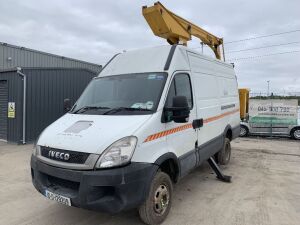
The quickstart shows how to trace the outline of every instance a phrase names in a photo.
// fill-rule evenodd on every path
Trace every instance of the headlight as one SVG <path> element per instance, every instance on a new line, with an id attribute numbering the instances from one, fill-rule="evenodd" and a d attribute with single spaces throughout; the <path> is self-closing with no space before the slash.
<path id="1" fill-rule="evenodd" d="M 40 155 L 41 150 L 40 152 L 40 146 L 37 145 L 39 139 L 42 134 L 45 130 L 45 128 L 38 136 L 34 142 L 33 148 L 34 147 L 33 151 L 33 155 L 36 156 L 36 155 Z"/>
<path id="2" fill-rule="evenodd" d="M 36 156 L 40 154 L 40 146 L 39 145 L 35 145 L 33 151 L 33 155 Z"/>
<path id="3" fill-rule="evenodd" d="M 123 165 L 129 162 L 131 159 L 136 146 L 137 140 L 137 138 L 133 136 L 129 136 L 131 137 L 126 137 L 119 140 L 115 142 L 104 151 L 98 160 L 96 164 L 96 168 L 105 168 L 118 166 Z"/>

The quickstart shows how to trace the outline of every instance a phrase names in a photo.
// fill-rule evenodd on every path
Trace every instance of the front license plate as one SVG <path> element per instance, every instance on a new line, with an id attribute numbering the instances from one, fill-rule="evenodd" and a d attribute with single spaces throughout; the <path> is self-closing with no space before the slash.
<path id="1" fill-rule="evenodd" d="M 45 191 L 45 195 L 48 199 L 53 200 L 65 205 L 71 206 L 71 202 L 70 198 L 65 197 L 58 194 L 56 194 L 47 190 Z"/>

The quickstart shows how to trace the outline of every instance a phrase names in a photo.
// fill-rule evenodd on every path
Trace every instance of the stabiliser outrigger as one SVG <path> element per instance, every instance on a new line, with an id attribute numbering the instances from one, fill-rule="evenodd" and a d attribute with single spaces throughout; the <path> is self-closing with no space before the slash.
<path id="1" fill-rule="evenodd" d="M 177 44 L 187 45 L 187 42 L 194 36 L 200 39 L 203 44 L 207 45 L 211 48 L 215 55 L 217 59 L 221 60 L 222 56 L 220 47 L 222 46 L 223 59 L 225 62 L 225 56 L 223 40 L 222 38 L 219 38 L 190 22 L 175 14 L 163 6 L 160 2 L 156 2 L 153 6 L 148 7 L 143 5 L 142 12 L 144 17 L 155 35 L 160 37 L 166 39 L 168 43 L 172 45 Z M 207 160 L 210 166 L 216 174 L 218 179 L 224 182 L 231 182 L 231 176 L 227 176 L 223 174 L 220 168 L 216 162 L 213 157 L 211 157 Z"/>

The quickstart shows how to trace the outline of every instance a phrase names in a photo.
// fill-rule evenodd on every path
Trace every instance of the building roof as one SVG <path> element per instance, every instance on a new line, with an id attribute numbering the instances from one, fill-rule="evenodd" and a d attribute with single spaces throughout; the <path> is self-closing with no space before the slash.
<path id="1" fill-rule="evenodd" d="M 28 48 L 22 47 L 0 42 L 0 69 L 3 70 L 18 67 L 48 67 L 81 68 L 88 69 L 97 73 L 101 71 L 103 65 L 83 61 L 71 58 L 35 50 Z"/>

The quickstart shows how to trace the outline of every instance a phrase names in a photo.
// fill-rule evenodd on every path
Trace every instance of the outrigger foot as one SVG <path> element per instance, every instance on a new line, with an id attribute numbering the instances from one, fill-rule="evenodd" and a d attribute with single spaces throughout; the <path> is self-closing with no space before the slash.
<path id="1" fill-rule="evenodd" d="M 221 170 L 220 168 L 213 158 L 214 157 L 211 157 L 207 160 L 209 164 L 216 174 L 218 179 L 224 182 L 229 182 L 227 183 L 231 182 L 231 178 L 233 177 L 225 175 L 224 175 Z"/>

